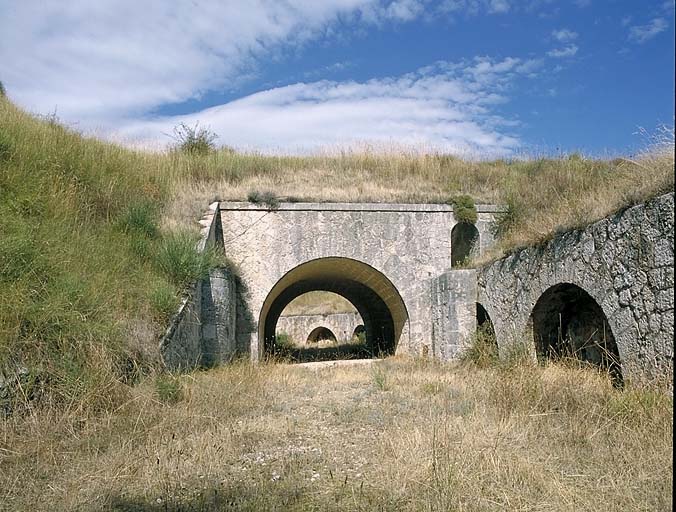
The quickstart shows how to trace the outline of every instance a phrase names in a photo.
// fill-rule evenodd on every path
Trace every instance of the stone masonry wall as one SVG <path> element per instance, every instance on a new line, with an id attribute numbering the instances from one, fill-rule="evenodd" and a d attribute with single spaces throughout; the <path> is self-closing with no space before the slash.
<path id="1" fill-rule="evenodd" d="M 383 204 L 349 204 L 283 203 L 273 210 L 248 203 L 224 203 L 220 204 L 225 254 L 237 265 L 242 279 L 248 313 L 252 320 L 249 334 L 240 328 L 238 344 L 243 345 L 249 340 L 253 359 L 260 357 L 258 324 L 260 311 L 271 289 L 286 274 L 299 265 L 315 259 L 330 257 L 346 258 L 366 263 L 389 279 L 403 300 L 408 314 L 408 321 L 397 347 L 397 353 L 419 354 L 424 344 L 429 344 L 432 336 L 430 282 L 451 268 L 451 232 L 456 223 L 449 205 Z M 481 249 L 486 249 L 492 242 L 491 228 L 500 209 L 490 205 L 477 205 Z"/>
<path id="2" fill-rule="evenodd" d="M 207 278 L 191 284 L 185 291 L 179 309 L 172 319 L 168 328 L 160 341 L 160 352 L 167 368 L 174 370 L 185 370 L 201 366 L 210 366 L 230 360 L 236 353 L 235 338 L 237 301 L 236 296 L 236 280 L 230 269 L 218 268 L 211 271 Z M 200 222 L 202 227 L 200 239 L 195 250 L 203 251 L 208 247 L 221 243 L 222 232 L 218 210 L 218 203 L 213 203 Z"/>
<path id="3" fill-rule="evenodd" d="M 476 295 L 476 271 L 472 269 L 465 270 L 452 270 L 441 275 L 431 283 L 432 310 L 431 318 L 432 326 L 431 349 L 427 353 L 438 359 L 445 361 L 456 358 L 471 341 L 476 328 L 476 305 L 474 299 Z"/>
<path id="4" fill-rule="evenodd" d="M 598 303 L 606 317 L 617 344 L 625 380 L 644 381 L 673 374 L 674 286 L 674 194 L 670 193 L 597 222 L 582 230 L 568 232 L 539 247 L 526 248 L 480 269 L 478 276 L 478 300 L 487 311 L 495 327 L 498 344 L 502 349 L 509 343 L 522 340 L 532 343 L 533 339 L 529 331 L 529 319 L 534 305 L 547 289 L 560 283 L 570 283 L 583 289 Z"/>

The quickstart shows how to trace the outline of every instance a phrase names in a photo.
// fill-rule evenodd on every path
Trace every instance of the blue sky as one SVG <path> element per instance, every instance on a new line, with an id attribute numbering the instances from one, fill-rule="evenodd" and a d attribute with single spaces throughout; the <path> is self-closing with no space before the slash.
<path id="1" fill-rule="evenodd" d="M 181 122 L 208 127 L 219 135 L 218 141 L 240 149 L 282 153 L 312 153 L 352 147 L 408 148 L 483 157 L 580 151 L 597 156 L 631 154 L 647 143 L 639 129 L 653 132 L 662 124 L 674 126 L 674 1 L 554 0 L 369 0 L 132 1 L 128 0 L 16 1 L 0 0 L 0 78 L 14 102 L 37 114 L 55 113 L 62 121 L 82 131 L 118 141 L 158 148 L 167 145 L 172 128 Z"/>

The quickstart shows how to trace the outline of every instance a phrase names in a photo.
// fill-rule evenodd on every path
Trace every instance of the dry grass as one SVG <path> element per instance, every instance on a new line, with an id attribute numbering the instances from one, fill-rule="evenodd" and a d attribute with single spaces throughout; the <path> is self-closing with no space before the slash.
<path id="1" fill-rule="evenodd" d="M 445 155 L 410 152 L 388 153 L 369 152 L 309 157 L 273 157 L 249 154 L 216 153 L 199 158 L 174 155 L 171 159 L 173 193 L 166 209 L 165 223 L 170 226 L 189 224 L 198 216 L 200 208 L 216 198 L 223 200 L 244 200 L 253 191 L 273 193 L 282 200 L 332 202 L 447 202 L 452 195 L 465 194 L 472 196 L 477 203 L 502 204 L 508 206 L 508 215 L 503 219 L 499 244 L 491 258 L 525 245 L 542 242 L 558 231 L 584 226 L 618 210 L 674 189 L 674 130 L 663 128 L 647 145 L 645 151 L 635 157 L 609 160 L 585 158 L 577 154 L 555 158 L 540 158 L 488 161 L 468 161 Z"/>
<path id="2" fill-rule="evenodd" d="M 160 402 L 152 379 L 128 391 L 131 398 L 118 409 L 94 418 L 45 408 L 24 419 L 9 419 L 0 424 L 0 508 L 6 510 L 452 510 L 628 510 L 670 510 L 672 493 L 673 400 L 670 395 L 648 390 L 614 390 L 607 378 L 592 371 L 550 365 L 544 368 L 522 363 L 480 369 L 396 358 L 366 366 L 343 366 L 312 371 L 296 366 L 240 364 L 180 377 L 183 399 L 172 406 Z"/>

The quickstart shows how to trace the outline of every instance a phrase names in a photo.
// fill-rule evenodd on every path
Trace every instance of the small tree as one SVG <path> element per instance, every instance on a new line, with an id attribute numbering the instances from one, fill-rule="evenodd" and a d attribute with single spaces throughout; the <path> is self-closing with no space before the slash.
<path id="1" fill-rule="evenodd" d="M 197 122 L 194 127 L 182 123 L 172 129 L 174 134 L 172 137 L 176 142 L 174 148 L 182 152 L 199 155 L 205 155 L 215 150 L 215 141 L 218 135 L 208 129 L 199 126 Z"/>
<path id="2" fill-rule="evenodd" d="M 4 85 L 1 80 L 0 83 L 0 97 L 4 98 L 5 96 L 6 98 L 6 90 Z"/>

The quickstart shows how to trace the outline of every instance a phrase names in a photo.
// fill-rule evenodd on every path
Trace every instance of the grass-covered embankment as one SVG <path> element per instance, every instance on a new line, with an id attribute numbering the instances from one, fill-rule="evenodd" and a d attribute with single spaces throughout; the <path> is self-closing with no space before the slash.
<path id="1" fill-rule="evenodd" d="M 0 415 L 31 403 L 54 402 L 60 407 L 73 407 L 88 410 L 109 409 L 127 398 L 124 382 L 136 378 L 140 366 L 153 366 L 157 358 L 157 334 L 175 307 L 178 287 L 204 270 L 204 261 L 194 255 L 192 238 L 184 233 L 163 236 L 159 229 L 160 206 L 169 196 L 170 184 L 162 174 L 157 158 L 91 139 L 87 139 L 51 120 L 38 120 L 15 107 L 0 96 L 0 377 Z"/>

